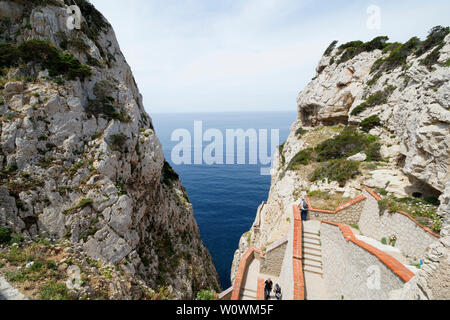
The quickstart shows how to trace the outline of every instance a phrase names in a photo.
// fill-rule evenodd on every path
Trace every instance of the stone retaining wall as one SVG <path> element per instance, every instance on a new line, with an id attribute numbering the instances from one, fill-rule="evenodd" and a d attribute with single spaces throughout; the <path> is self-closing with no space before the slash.
<path id="1" fill-rule="evenodd" d="M 287 236 L 286 238 L 280 240 L 274 243 L 270 246 L 267 249 L 264 256 L 264 259 L 261 259 L 261 273 L 277 277 L 280 275 L 283 262 L 288 242 Z"/>
<path id="2" fill-rule="evenodd" d="M 349 227 L 329 222 L 323 222 L 321 227 L 322 249 L 324 279 L 331 299 L 340 300 L 383 300 L 388 299 L 391 291 L 399 289 L 415 275 L 412 272 L 391 256 L 371 246 L 364 242 L 357 240 Z"/>
<path id="3" fill-rule="evenodd" d="M 324 221 L 331 221 L 336 223 L 340 223 L 349 225 L 353 225 L 358 223 L 360 219 L 361 213 L 364 208 L 366 197 L 362 195 L 356 198 L 349 201 L 341 205 L 334 211 L 318 209 L 313 207 L 309 198 L 310 197 L 306 197 L 309 207 L 309 220 Z"/>
<path id="4" fill-rule="evenodd" d="M 430 230 L 418 224 L 414 219 L 404 212 L 385 213 L 381 215 L 378 205 L 378 200 L 382 200 L 380 196 L 368 189 L 364 193 L 367 198 L 358 224 L 362 233 L 367 236 L 380 241 L 384 238 L 388 239 L 395 235 L 397 239 L 395 246 L 403 252 L 407 257 L 416 258 L 417 263 L 421 259 L 426 250 L 430 245 L 438 240 L 440 236 L 434 233 Z"/>

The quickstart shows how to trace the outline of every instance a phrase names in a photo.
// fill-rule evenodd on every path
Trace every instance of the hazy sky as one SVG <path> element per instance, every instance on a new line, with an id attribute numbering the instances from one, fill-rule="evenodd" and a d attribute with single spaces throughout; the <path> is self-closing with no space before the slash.
<path id="1" fill-rule="evenodd" d="M 334 39 L 344 42 L 352 40 L 369 40 L 379 35 L 389 35 L 392 41 L 405 41 L 415 35 L 423 38 L 434 25 L 449 25 L 450 0 L 349 1 L 271 0 L 90 0 L 110 22 L 114 28 L 123 52 L 134 73 L 144 100 L 147 111 L 151 113 L 180 112 L 253 111 L 296 110 L 296 97 L 315 74 L 315 69 L 323 52 Z M 369 17 L 367 10 L 370 5 L 377 5 L 381 10 L 381 30 L 369 30 L 366 23 Z"/>

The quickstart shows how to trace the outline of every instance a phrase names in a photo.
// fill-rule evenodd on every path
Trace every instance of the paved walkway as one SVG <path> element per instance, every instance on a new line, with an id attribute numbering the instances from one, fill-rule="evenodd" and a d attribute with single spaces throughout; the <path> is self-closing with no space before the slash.
<path id="1" fill-rule="evenodd" d="M 260 267 L 260 263 L 258 259 L 253 259 L 253 260 L 248 267 L 244 278 L 242 284 L 241 295 L 239 300 L 256 300 L 257 294 L 257 282 L 259 274 Z"/>
<path id="2" fill-rule="evenodd" d="M 279 283 L 279 278 L 272 276 L 260 273 L 260 262 L 258 259 L 254 259 L 250 264 L 247 269 L 242 283 L 243 283 L 241 292 L 239 300 L 257 300 L 258 281 L 258 277 L 264 280 L 264 281 L 270 278 L 275 286 L 276 283 Z M 274 294 L 272 290 L 270 300 L 276 300 L 276 299 Z"/>
<path id="3" fill-rule="evenodd" d="M 15 288 L 8 283 L 5 278 L 0 275 L 0 300 L 27 300 L 29 299 L 22 294 Z"/>
<path id="4" fill-rule="evenodd" d="M 303 223 L 303 263 L 305 282 L 306 300 L 328 300 L 328 295 L 324 279 L 323 278 L 322 253 L 320 231 L 321 223 L 318 221 L 308 221 Z"/>

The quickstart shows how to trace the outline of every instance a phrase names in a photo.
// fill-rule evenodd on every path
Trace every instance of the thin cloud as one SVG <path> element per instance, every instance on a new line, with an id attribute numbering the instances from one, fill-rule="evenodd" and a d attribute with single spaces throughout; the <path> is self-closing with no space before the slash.
<path id="1" fill-rule="evenodd" d="M 404 41 L 415 35 L 424 37 L 430 28 L 438 24 L 448 24 L 448 15 L 450 4 L 447 0 L 428 2 L 416 0 L 410 1 L 348 1 L 344 2 L 301 0 L 138 0 L 125 1 L 92 0 L 93 4 L 106 16 L 114 28 L 123 52 L 132 68 L 143 96 L 147 111 L 151 113 L 162 112 L 183 112 L 296 110 L 296 96 L 314 75 L 316 65 L 326 47 L 334 38 L 344 42 L 357 39 L 368 40 L 378 35 L 389 35 L 393 41 Z M 373 4 L 378 5 L 382 10 L 382 30 L 366 29 L 367 7 Z"/>

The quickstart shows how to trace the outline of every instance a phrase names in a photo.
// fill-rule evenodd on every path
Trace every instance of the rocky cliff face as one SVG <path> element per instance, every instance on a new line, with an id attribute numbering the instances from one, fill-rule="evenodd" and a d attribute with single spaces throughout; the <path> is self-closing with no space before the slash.
<path id="1" fill-rule="evenodd" d="M 66 245 L 84 256 L 115 265 L 138 285 L 157 292 L 159 288 L 169 289 L 174 298 L 191 298 L 201 289 L 209 288 L 218 289 L 218 278 L 210 256 L 202 242 L 187 195 L 176 174 L 165 161 L 160 142 L 156 135 L 131 71 L 122 54 L 111 26 L 93 6 L 85 1 L 78 1 L 83 16 L 80 30 L 67 28 L 68 13 L 60 1 L 0 1 L 1 30 L 0 59 L 2 65 L 0 119 L 0 227 L 8 227 L 27 238 L 49 237 L 55 240 L 66 239 Z M 123 289 L 115 298 L 136 298 L 130 290 Z"/>
<path id="2" fill-rule="evenodd" d="M 402 297 L 427 298 L 442 298 L 441 286 L 448 285 L 449 225 L 450 210 L 448 206 L 449 188 L 450 142 L 450 37 L 448 28 L 438 27 L 432 30 L 428 38 L 423 41 L 413 38 L 404 44 L 387 42 L 387 37 L 380 37 L 366 43 L 355 41 L 337 47 L 336 42 L 332 43 L 318 64 L 316 76 L 298 96 L 298 118 L 292 126 L 290 136 L 275 159 L 271 189 L 267 203 L 260 207 L 252 230 L 242 238 L 233 263 L 232 280 L 241 257 L 249 246 L 261 247 L 280 239 L 286 235 L 289 223 L 287 217 L 293 203 L 297 202 L 306 194 L 320 194 L 345 199 L 359 195 L 365 187 L 370 187 L 396 198 L 440 199 L 440 205 L 433 217 L 435 225 L 442 231 L 442 240 L 428 251 L 425 264 L 415 285 Z M 349 139 L 355 139 L 340 150 L 332 145 L 344 144 Z M 357 145 L 362 141 L 368 146 L 357 149 Z M 348 171 L 349 176 L 345 176 L 344 169 Z M 332 159 L 336 162 L 323 162 Z"/>

